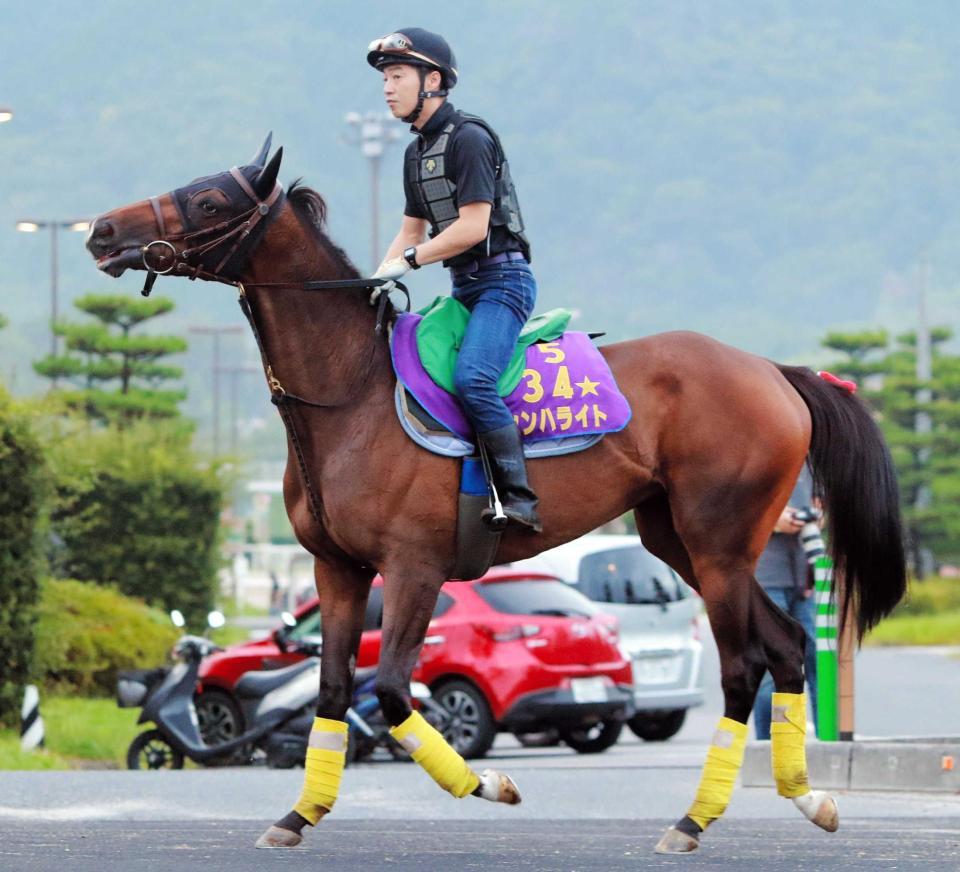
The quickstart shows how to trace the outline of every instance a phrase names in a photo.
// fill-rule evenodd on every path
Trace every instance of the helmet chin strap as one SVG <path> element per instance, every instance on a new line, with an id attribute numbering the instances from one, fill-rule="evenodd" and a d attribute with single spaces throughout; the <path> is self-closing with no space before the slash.
<path id="1" fill-rule="evenodd" d="M 446 97 L 448 94 L 448 90 L 441 87 L 439 90 L 429 91 L 424 90 L 426 76 L 429 71 L 423 67 L 418 67 L 420 83 L 420 89 L 418 97 L 418 101 L 413 111 L 402 118 L 403 122 L 412 124 L 417 120 L 422 111 L 425 99 L 436 97 Z"/>

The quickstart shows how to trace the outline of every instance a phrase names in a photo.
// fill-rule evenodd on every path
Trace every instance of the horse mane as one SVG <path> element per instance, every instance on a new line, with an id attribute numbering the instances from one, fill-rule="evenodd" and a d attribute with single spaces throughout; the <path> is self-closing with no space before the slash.
<path id="1" fill-rule="evenodd" d="M 325 200 L 317 191 L 303 184 L 301 178 L 297 178 L 287 188 L 286 197 L 295 212 L 313 232 L 316 238 L 344 270 L 352 276 L 359 276 L 359 272 L 343 249 L 331 241 L 325 230 L 327 207 Z"/>

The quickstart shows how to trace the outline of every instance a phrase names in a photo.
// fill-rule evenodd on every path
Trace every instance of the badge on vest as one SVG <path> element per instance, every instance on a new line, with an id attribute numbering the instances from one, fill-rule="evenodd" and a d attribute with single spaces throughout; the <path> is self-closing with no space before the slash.
<path id="1" fill-rule="evenodd" d="M 435 159 L 431 158 L 425 161 L 424 166 L 426 172 L 433 174 L 437 167 L 437 163 Z"/>

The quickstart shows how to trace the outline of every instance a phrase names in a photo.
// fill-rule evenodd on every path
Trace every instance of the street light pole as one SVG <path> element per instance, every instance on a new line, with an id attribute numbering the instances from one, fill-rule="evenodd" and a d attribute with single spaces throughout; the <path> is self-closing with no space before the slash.
<path id="1" fill-rule="evenodd" d="M 190 333 L 206 335 L 211 335 L 213 339 L 212 387 L 213 391 L 212 414 L 212 433 L 214 454 L 219 456 L 220 450 L 220 374 L 222 370 L 220 363 L 220 336 L 226 334 L 236 334 L 245 332 L 241 325 L 228 325 L 226 326 L 201 326 L 188 328 Z"/>
<path id="2" fill-rule="evenodd" d="M 34 233 L 47 228 L 50 232 L 50 294 L 51 304 L 50 308 L 51 356 L 56 357 L 58 353 L 58 337 L 56 331 L 56 325 L 58 318 L 58 273 L 59 269 L 58 244 L 58 233 L 62 229 L 78 232 L 86 232 L 89 228 L 91 222 L 87 219 L 59 220 L 44 220 L 22 219 L 15 224 L 17 231 Z"/>
<path id="3" fill-rule="evenodd" d="M 349 130 L 344 139 L 347 143 L 360 147 L 361 154 L 368 159 L 370 175 L 371 231 L 371 270 L 376 268 L 382 254 L 379 236 L 380 215 L 379 198 L 380 163 L 387 146 L 399 139 L 401 135 L 395 118 L 391 113 L 370 111 L 362 115 L 357 112 L 350 112 L 344 117 Z"/>
<path id="4" fill-rule="evenodd" d="M 238 405 L 238 376 L 245 374 L 263 374 L 263 368 L 248 366 L 239 366 L 235 367 L 221 366 L 219 370 L 230 377 L 230 407 L 231 429 L 231 453 L 236 456 L 238 448 L 238 422 L 239 418 Z"/>

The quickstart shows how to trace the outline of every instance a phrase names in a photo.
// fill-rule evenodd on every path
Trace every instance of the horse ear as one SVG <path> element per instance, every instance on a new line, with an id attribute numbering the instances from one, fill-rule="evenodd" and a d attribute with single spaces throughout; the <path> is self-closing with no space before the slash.
<path id="1" fill-rule="evenodd" d="M 266 161 L 267 156 L 269 152 L 272 141 L 272 131 L 269 131 L 263 143 L 258 151 L 250 161 L 248 165 L 258 166 L 263 167 Z"/>
<path id="2" fill-rule="evenodd" d="M 262 198 L 266 198 L 272 191 L 275 186 L 283 154 L 283 149 L 281 146 L 276 152 L 269 162 L 259 174 L 254 184 L 254 188 Z"/>

